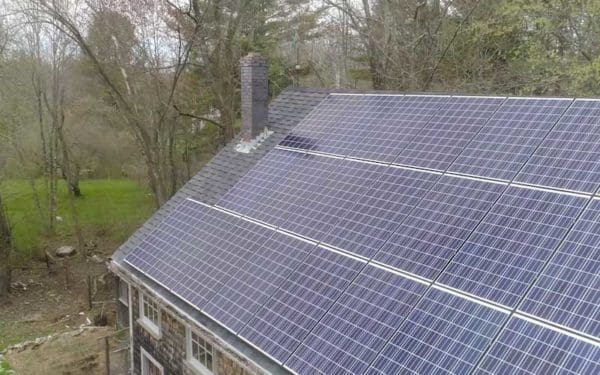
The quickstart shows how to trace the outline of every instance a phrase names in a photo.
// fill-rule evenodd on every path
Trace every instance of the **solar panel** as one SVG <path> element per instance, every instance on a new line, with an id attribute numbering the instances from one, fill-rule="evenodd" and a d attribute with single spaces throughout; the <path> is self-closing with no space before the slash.
<path id="1" fill-rule="evenodd" d="M 294 168 L 300 159 L 304 158 L 304 154 L 285 150 L 273 149 L 268 153 L 235 185 L 220 199 L 217 205 L 241 214 L 248 214 L 254 211 L 255 207 L 266 198 L 275 185 L 285 181 L 288 175 Z"/>
<path id="2" fill-rule="evenodd" d="M 248 260 L 239 270 L 210 301 L 203 311 L 216 319 L 232 331 L 237 332 L 248 322 L 260 306 L 264 304 L 269 297 L 287 278 L 315 247 L 315 245 L 295 238 L 277 231 Z"/>
<path id="3" fill-rule="evenodd" d="M 387 162 L 391 162 L 400 151 L 423 126 L 447 98 L 443 96 L 401 96 L 379 95 L 330 95 L 304 119 L 279 145 L 307 149 L 334 154 Z"/>
<path id="4" fill-rule="evenodd" d="M 277 226 L 282 225 L 286 220 L 289 214 L 297 206 L 297 202 L 303 200 L 303 195 L 312 192 L 317 192 L 323 189 L 331 180 L 331 176 L 342 167 L 343 161 L 342 159 L 311 155 L 303 155 L 294 165 L 285 178 L 273 181 L 273 184 L 267 189 L 261 190 L 255 197 L 255 204 L 246 214 L 255 219 Z"/>
<path id="5" fill-rule="evenodd" d="M 280 362 L 284 362 L 292 353 L 357 275 L 363 267 L 364 263 L 322 248 L 318 247 L 307 258 L 289 277 L 262 307 L 257 312 L 245 327 L 240 331 L 240 335 L 261 349 Z"/>
<path id="6" fill-rule="evenodd" d="M 600 184 L 600 101 L 594 100 L 576 100 L 565 113 L 556 126 L 549 134 L 518 175 L 516 181 L 545 186 L 591 193 L 596 191 Z"/>
<path id="7" fill-rule="evenodd" d="M 475 97 L 452 97 L 447 100 L 425 126 L 393 162 L 400 164 L 440 170 L 446 170 L 463 149 L 499 107 L 505 99 L 501 98 Z"/>
<path id="8" fill-rule="evenodd" d="M 430 280 L 434 279 L 464 242 L 505 188 L 505 186 L 500 184 L 448 176 L 444 176 L 436 184 L 411 214 L 397 229 L 388 241 L 374 257 L 376 261 L 416 274 Z"/>
<path id="9" fill-rule="evenodd" d="M 300 374 L 477 373 L 600 373 L 600 307 L 600 199 L 590 200 L 592 196 L 556 191 L 564 189 L 600 194 L 600 101 L 445 96 L 330 95 L 291 131 L 278 148 L 266 154 L 217 204 L 246 217 L 241 217 L 185 199 L 124 258 L 126 262 L 226 328 L 287 369 Z M 551 187 L 546 189 L 505 182 L 491 182 L 490 178 Z M 248 217 L 271 225 L 261 226 Z"/>
<path id="10" fill-rule="evenodd" d="M 600 297 L 600 200 L 594 199 L 580 217 L 555 256 L 534 285 L 519 309 L 525 312 L 588 334 L 595 337 L 600 336 L 600 311 L 598 304 Z"/>
<path id="11" fill-rule="evenodd" d="M 395 331 L 427 288 L 427 286 L 375 267 L 367 266 L 321 320 L 287 362 L 286 365 L 300 374 L 362 374 Z"/>
<path id="12" fill-rule="evenodd" d="M 538 99 L 508 98 L 488 122 L 461 153 L 449 169 L 450 171 L 511 181 L 539 145 L 572 101 L 572 99 Z"/>
<path id="13" fill-rule="evenodd" d="M 480 364 L 476 374 L 567 374 L 575 375 L 584 374 L 600 374 L 600 346 L 586 342 L 539 325 L 533 324 L 527 321 L 513 317 L 509 322 Z"/>
<path id="14" fill-rule="evenodd" d="M 588 199 L 577 196 L 511 186 L 503 194 L 467 242 L 457 254 L 440 277 L 439 282 L 509 307 L 514 307 L 565 235 L 584 206 Z"/>
<path id="15" fill-rule="evenodd" d="M 365 120 L 375 116 L 375 108 L 384 101 L 390 102 L 394 97 L 385 97 L 354 95 L 329 95 L 303 119 L 284 139 L 279 145 L 283 146 L 344 155 L 348 153 L 355 145 L 365 130 L 363 125 L 357 118 Z"/>
<path id="16" fill-rule="evenodd" d="M 329 233 L 323 238 L 323 242 L 368 258 L 372 257 L 389 237 L 393 231 L 440 176 L 436 174 L 398 168 L 386 168 L 374 185 L 369 188 L 365 194 L 357 199 L 352 207 L 335 225 Z"/>
<path id="17" fill-rule="evenodd" d="M 429 289 L 421 301 L 409 315 L 392 339 L 384 348 L 366 374 L 397 374 L 404 373 L 427 374 L 465 374 L 469 373 L 508 317 L 505 313 L 435 289 Z"/>
<path id="18" fill-rule="evenodd" d="M 327 181 L 322 181 L 311 182 L 304 190 L 296 192 L 297 197 L 289 207 L 289 211 L 284 222 L 281 227 L 298 234 L 315 240 L 320 241 L 333 227 L 352 207 L 355 203 L 375 182 L 387 168 L 382 165 L 346 160 L 339 160 L 331 174 L 327 177 Z"/>
<path id="19" fill-rule="evenodd" d="M 366 131 L 363 136 L 349 154 L 354 157 L 391 163 L 399 153 L 410 143 L 412 139 L 426 124 L 448 98 L 443 96 L 406 96 L 401 98 L 394 96 L 393 107 L 388 109 L 382 108 L 378 110 L 374 118 L 361 120 Z"/>
<path id="20" fill-rule="evenodd" d="M 273 231 L 216 210 L 210 209 L 189 200 L 185 200 L 134 249 L 125 259 L 131 265 L 172 291 L 191 304 L 199 308 L 203 307 L 224 282 L 239 272 L 239 268 L 251 254 L 255 251 L 272 235 Z"/>

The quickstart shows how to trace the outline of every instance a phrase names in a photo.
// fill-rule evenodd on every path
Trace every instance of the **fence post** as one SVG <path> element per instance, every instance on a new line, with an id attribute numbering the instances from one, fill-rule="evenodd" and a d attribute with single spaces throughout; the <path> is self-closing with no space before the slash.
<path id="1" fill-rule="evenodd" d="M 69 263 L 68 259 L 65 259 L 64 262 L 65 280 L 65 290 L 68 290 L 69 288 Z"/>
<path id="2" fill-rule="evenodd" d="M 91 310 L 93 305 L 92 296 L 92 277 L 93 276 L 89 275 L 87 277 L 88 296 L 88 304 L 89 310 Z"/>
<path id="3" fill-rule="evenodd" d="M 110 375 L 110 364 L 109 337 L 105 337 L 105 359 L 106 371 L 106 375 Z"/>

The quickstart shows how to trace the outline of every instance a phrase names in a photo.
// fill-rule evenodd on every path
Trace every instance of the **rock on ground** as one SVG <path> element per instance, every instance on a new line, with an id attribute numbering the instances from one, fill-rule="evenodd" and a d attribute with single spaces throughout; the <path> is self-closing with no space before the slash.
<path id="1" fill-rule="evenodd" d="M 58 248 L 55 253 L 57 257 L 68 257 L 74 255 L 76 251 L 75 247 L 71 246 L 62 246 Z"/>

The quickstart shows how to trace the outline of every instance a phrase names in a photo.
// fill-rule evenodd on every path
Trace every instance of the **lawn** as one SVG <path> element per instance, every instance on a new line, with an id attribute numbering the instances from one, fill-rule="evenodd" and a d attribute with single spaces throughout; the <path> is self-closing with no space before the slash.
<path id="1" fill-rule="evenodd" d="M 94 233 L 118 242 L 122 242 L 142 223 L 151 215 L 154 210 L 153 200 L 147 189 L 142 187 L 134 181 L 124 179 L 112 180 L 83 180 L 80 185 L 83 196 L 76 199 L 76 207 L 81 225 L 85 232 Z M 32 190 L 28 181 L 18 180 L 9 180 L 0 185 L 0 190 L 5 203 L 8 216 L 13 230 L 13 245 L 17 256 L 26 258 L 38 254 L 43 241 L 52 237 L 73 236 L 73 220 L 66 185 L 63 180 L 59 182 L 58 205 L 58 214 L 60 218 L 56 225 L 56 232 L 54 236 L 47 234 L 46 225 L 47 219 L 42 220 L 34 204 Z M 38 191 L 43 192 L 42 181 L 37 181 Z"/>

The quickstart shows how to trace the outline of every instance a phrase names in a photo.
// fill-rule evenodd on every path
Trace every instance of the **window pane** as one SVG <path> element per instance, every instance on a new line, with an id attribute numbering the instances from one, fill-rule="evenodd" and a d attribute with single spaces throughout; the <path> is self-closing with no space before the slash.
<path id="1" fill-rule="evenodd" d="M 160 370 L 160 369 L 151 362 L 149 360 L 149 364 L 150 372 L 149 370 L 150 375 L 161 375 Z"/>
<path id="2" fill-rule="evenodd" d="M 192 354 L 193 358 L 198 359 L 199 359 L 199 349 L 198 345 L 194 342 L 192 344 Z"/>
<path id="3" fill-rule="evenodd" d="M 212 365 L 213 367 L 212 355 L 207 353 L 205 365 L 205 367 L 212 371 L 213 369 Z"/>

